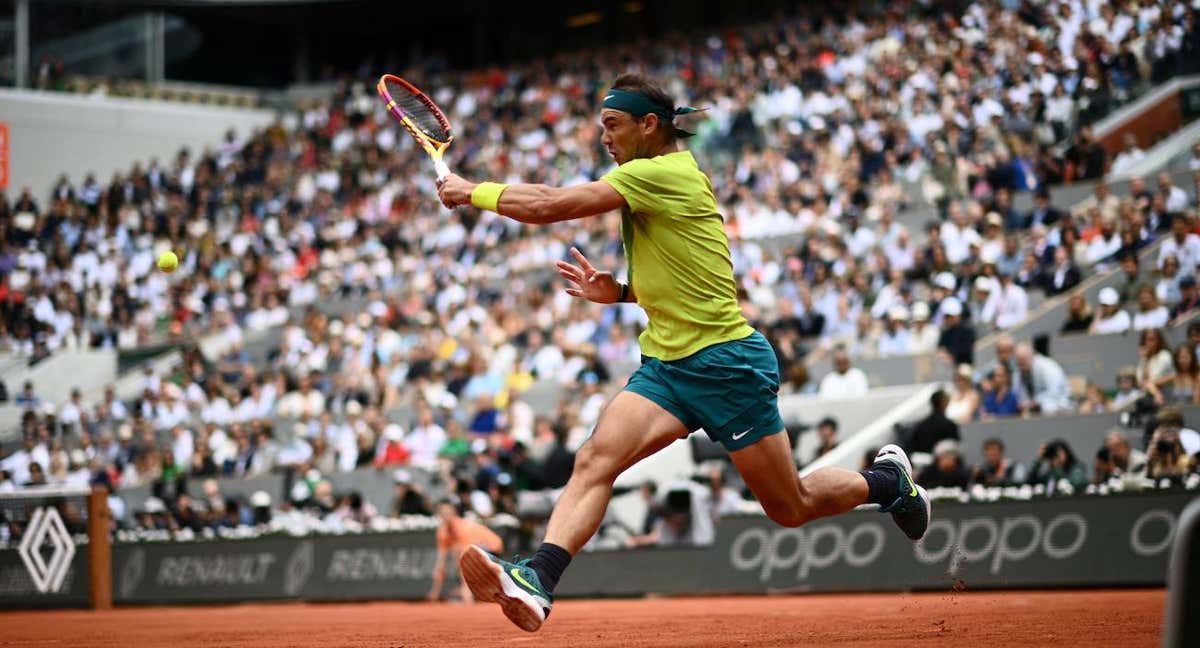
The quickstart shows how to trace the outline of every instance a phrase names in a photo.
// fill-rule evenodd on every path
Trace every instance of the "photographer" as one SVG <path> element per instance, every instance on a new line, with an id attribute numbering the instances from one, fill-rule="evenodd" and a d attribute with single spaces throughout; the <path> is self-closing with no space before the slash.
<path id="1" fill-rule="evenodd" d="M 1047 494 L 1053 494 L 1059 487 L 1060 481 L 1065 479 L 1076 491 L 1082 490 L 1088 483 L 1087 469 L 1075 456 L 1069 445 L 1059 438 L 1043 444 L 1039 452 L 1039 459 L 1033 464 L 1029 484 L 1045 486 Z"/>
<path id="2" fill-rule="evenodd" d="M 1180 440 L 1178 428 L 1167 425 L 1160 425 L 1152 436 L 1148 449 L 1148 476 L 1156 480 L 1164 478 L 1179 479 L 1189 473 L 1192 465 L 1192 458 L 1186 453 Z"/>

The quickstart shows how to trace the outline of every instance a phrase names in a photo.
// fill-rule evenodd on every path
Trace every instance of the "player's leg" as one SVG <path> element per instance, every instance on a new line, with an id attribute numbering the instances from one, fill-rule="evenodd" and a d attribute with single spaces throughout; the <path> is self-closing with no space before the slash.
<path id="1" fill-rule="evenodd" d="M 602 520 L 610 500 L 614 481 L 624 471 L 642 459 L 653 454 L 687 434 L 688 430 L 680 420 L 650 399 L 638 393 L 623 391 L 616 396 L 603 412 L 592 437 L 582 446 L 576 456 L 572 476 L 556 503 L 545 534 L 545 541 L 563 548 L 573 555 L 593 536 Z"/>
<path id="2" fill-rule="evenodd" d="M 531 560 L 514 563 L 506 562 L 474 546 L 465 552 L 460 563 L 464 578 L 477 600 L 499 603 L 508 619 L 529 632 L 539 629 L 550 611 L 553 590 L 572 557 L 596 531 L 607 509 L 616 477 L 627 468 L 687 434 L 689 428 L 681 421 L 682 415 L 664 393 L 660 397 L 653 368 L 644 366 L 630 381 L 630 385 L 607 405 L 591 438 L 578 450 L 571 478 L 555 505 L 543 544 Z M 674 415 L 656 401 L 662 401 L 677 411 Z"/>
<path id="3" fill-rule="evenodd" d="M 725 446 L 739 472 L 771 518 L 785 526 L 796 526 L 817 518 L 848 511 L 861 504 L 874 502 L 890 513 L 909 538 L 920 539 L 929 523 L 928 499 L 912 480 L 909 462 L 901 449 L 891 444 L 880 450 L 872 467 L 860 473 L 837 468 L 821 469 L 800 481 L 778 409 L 778 367 L 774 351 L 764 337 L 756 333 L 746 338 L 709 348 L 672 369 L 687 400 L 696 404 L 698 418 L 709 436 Z"/>
<path id="4" fill-rule="evenodd" d="M 838 468 L 821 469 L 801 481 L 793 461 L 787 433 L 776 433 L 762 438 L 752 445 L 729 453 L 733 463 L 770 518 L 778 524 L 791 527 L 798 526 L 817 518 L 846 512 L 868 501 L 868 483 L 860 473 Z"/>

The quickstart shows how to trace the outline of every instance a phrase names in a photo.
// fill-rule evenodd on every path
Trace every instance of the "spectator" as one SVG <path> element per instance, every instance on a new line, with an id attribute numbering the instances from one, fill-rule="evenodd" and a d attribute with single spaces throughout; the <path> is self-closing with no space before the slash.
<path id="1" fill-rule="evenodd" d="M 1180 439 L 1178 430 L 1172 427 L 1160 425 L 1150 439 L 1147 455 L 1147 476 L 1156 480 L 1164 478 L 1178 480 L 1189 473 L 1192 467 L 1192 457 L 1186 452 Z"/>
<path id="2" fill-rule="evenodd" d="M 1127 312 L 1122 309 L 1118 292 L 1113 287 L 1106 287 L 1100 290 L 1098 298 L 1100 309 L 1099 315 L 1093 321 L 1090 332 L 1094 335 L 1102 335 L 1124 333 L 1130 330 L 1132 326 L 1132 320 Z"/>
<path id="3" fill-rule="evenodd" d="M 1166 344 L 1164 335 L 1160 329 L 1147 329 L 1142 332 L 1139 341 L 1139 353 L 1140 359 L 1136 369 L 1139 386 L 1148 393 L 1152 385 L 1160 387 L 1169 381 L 1173 374 L 1174 362 L 1170 351 Z"/>
<path id="4" fill-rule="evenodd" d="M 745 500 L 735 491 L 727 487 L 721 467 L 715 467 L 709 471 L 708 477 L 710 512 L 711 517 L 716 520 L 728 515 L 732 515 L 741 512 L 745 504 Z"/>
<path id="5" fill-rule="evenodd" d="M 962 304 L 955 297 L 949 297 L 942 302 L 941 309 L 944 316 L 943 328 L 938 344 L 939 349 L 953 365 L 969 364 L 973 362 L 975 339 L 975 331 L 973 327 L 962 320 Z"/>
<path id="6" fill-rule="evenodd" d="M 1171 256 L 1166 259 L 1160 272 L 1160 276 L 1154 286 L 1155 294 L 1160 302 L 1166 304 L 1174 304 L 1180 301 L 1181 297 L 1180 284 L 1183 278 L 1179 276 L 1179 265 L 1177 257 Z M 1194 281 L 1194 277 L 1188 277 Z"/>
<path id="7" fill-rule="evenodd" d="M 931 411 L 929 415 L 917 423 L 912 430 L 912 435 L 905 449 L 909 454 L 916 453 L 932 453 L 937 443 L 945 439 L 959 440 L 959 425 L 947 417 L 946 413 L 950 400 L 949 394 L 940 389 L 934 392 L 930 398 Z"/>
<path id="8" fill-rule="evenodd" d="M 981 416 L 988 418 L 1016 416 L 1022 414 L 1022 408 L 1020 400 L 1012 384 L 1012 377 L 1007 366 L 999 362 L 994 368 L 989 382 L 990 386 L 983 394 L 981 405 Z"/>
<path id="9" fill-rule="evenodd" d="M 561 488 L 565 485 L 573 470 L 575 454 L 567 448 L 567 438 L 568 430 L 561 426 L 556 426 L 554 430 L 554 443 L 542 463 L 543 470 L 542 474 L 543 482 L 546 488 L 555 489 Z"/>
<path id="10" fill-rule="evenodd" d="M 1035 353 L 1031 345 L 1024 343 L 1017 346 L 1015 354 L 1021 385 L 1035 410 L 1046 415 L 1071 410 L 1070 391 L 1066 375 L 1061 366 L 1051 358 Z"/>
<path id="11" fill-rule="evenodd" d="M 1025 219 L 1025 228 L 1029 229 L 1038 226 L 1050 227 L 1056 224 L 1064 217 L 1064 213 L 1051 205 L 1049 188 L 1041 187 L 1034 193 L 1033 202 L 1033 207 Z"/>
<path id="12" fill-rule="evenodd" d="M 997 438 L 989 438 L 984 441 L 983 448 L 983 463 L 973 469 L 970 482 L 988 487 L 1002 487 L 1020 485 L 1026 482 L 1027 475 L 1025 467 L 1020 463 L 1011 461 L 1005 454 L 1005 447 L 1003 441 Z"/>
<path id="13" fill-rule="evenodd" d="M 1158 329 L 1165 326 L 1169 318 L 1169 313 L 1166 307 L 1162 306 L 1157 299 L 1154 288 L 1148 285 L 1142 285 L 1137 292 L 1138 312 L 1133 316 L 1132 323 L 1133 330 L 1138 331 L 1149 329 Z"/>
<path id="14" fill-rule="evenodd" d="M 428 470 L 432 470 L 436 467 L 438 454 L 445 444 L 446 440 L 446 434 L 442 427 L 436 424 L 432 410 L 428 405 L 422 404 L 418 410 L 418 421 L 405 439 L 407 446 L 412 454 L 411 461 L 413 466 Z"/>
<path id="15" fill-rule="evenodd" d="M 1123 252 L 1118 255 L 1118 261 L 1120 268 L 1119 278 L 1117 289 L 1120 301 L 1125 302 L 1134 298 L 1134 292 L 1148 279 L 1143 274 L 1137 254 L 1130 252 Z"/>
<path id="16" fill-rule="evenodd" d="M 1090 484 L 1096 485 L 1105 484 L 1110 480 L 1119 476 L 1110 451 L 1107 447 L 1102 446 L 1098 450 L 1094 461 L 1093 470 L 1093 476 Z"/>
<path id="17" fill-rule="evenodd" d="M 711 545 L 715 537 L 708 490 L 701 486 L 690 482 L 682 482 L 670 486 L 662 500 L 661 515 L 655 522 L 655 526 L 648 534 L 629 538 L 628 546 L 646 546 L 651 545 L 663 547 L 682 546 L 702 546 Z"/>
<path id="18" fill-rule="evenodd" d="M 939 442 L 934 449 L 934 462 L 921 471 L 917 478 L 917 482 L 926 488 L 955 488 L 966 489 L 969 483 L 970 477 L 959 453 L 959 445 L 957 441 L 950 439 L 946 439 Z"/>
<path id="19" fill-rule="evenodd" d="M 396 424 L 388 424 L 384 429 L 375 453 L 374 464 L 377 468 L 407 465 L 411 458 L 411 452 L 404 441 L 405 437 L 403 428 Z"/>
<path id="20" fill-rule="evenodd" d="M 1064 480 L 1074 491 L 1081 491 L 1089 481 L 1086 469 L 1076 458 L 1069 445 L 1064 440 L 1053 440 L 1042 445 L 1031 471 L 1029 480 L 1031 484 L 1044 486 L 1047 494 L 1055 494 L 1062 490 Z"/>
<path id="21" fill-rule="evenodd" d="M 1028 297 L 1026 291 L 1020 286 L 1014 283 L 1011 275 L 1001 273 L 999 277 L 999 283 L 993 298 L 992 309 L 984 308 L 987 312 L 985 319 L 994 313 L 994 324 L 997 329 L 1004 330 L 1014 327 L 1027 319 L 1028 315 Z"/>
<path id="22" fill-rule="evenodd" d="M 1136 136 L 1132 133 L 1127 132 L 1123 137 L 1124 146 L 1122 150 L 1114 159 L 1111 167 L 1109 173 L 1115 175 L 1124 173 L 1145 157 L 1145 151 L 1139 147 Z"/>
<path id="23" fill-rule="evenodd" d="M 1052 269 L 1046 276 L 1045 292 L 1049 295 L 1053 296 L 1069 291 L 1079 284 L 1081 280 L 1081 273 L 1078 267 L 1071 258 L 1069 253 L 1065 247 L 1061 246 L 1054 249 L 1053 256 L 1054 264 Z"/>
<path id="24" fill-rule="evenodd" d="M 1180 295 L 1178 302 L 1172 307 L 1169 314 L 1171 322 L 1175 322 L 1183 316 L 1195 310 L 1200 304 L 1200 292 L 1197 288 L 1196 278 L 1192 276 L 1181 278 L 1178 284 Z"/>
<path id="25" fill-rule="evenodd" d="M 817 423 L 817 437 L 815 445 L 802 440 L 798 445 L 797 450 L 800 465 L 805 466 L 836 448 L 838 444 L 838 432 L 839 426 L 837 420 L 831 417 L 824 417 Z"/>
<path id="26" fill-rule="evenodd" d="M 973 383 L 973 368 L 967 364 L 959 364 L 956 369 L 953 381 L 953 387 L 946 409 L 946 416 L 952 421 L 960 425 L 973 421 L 978 415 L 981 403 L 981 397 Z"/>
<path id="27" fill-rule="evenodd" d="M 23 386 L 14 399 L 14 404 L 19 407 L 29 410 L 38 410 L 41 404 L 41 400 L 35 394 L 32 381 L 27 381 L 23 382 Z"/>
<path id="28" fill-rule="evenodd" d="M 1083 399 L 1078 408 L 1078 412 L 1082 414 L 1100 414 L 1110 412 L 1110 407 L 1109 402 L 1100 386 L 1096 382 L 1088 381 L 1086 385 Z"/>
<path id="29" fill-rule="evenodd" d="M 941 331 L 929 324 L 930 312 L 929 305 L 924 302 L 918 302 L 912 305 L 912 327 L 909 338 L 909 344 L 910 354 L 921 355 L 936 352 Z"/>
<path id="30" fill-rule="evenodd" d="M 1159 269 L 1163 268 L 1168 258 L 1174 257 L 1178 260 L 1180 268 L 1180 276 L 1193 276 L 1200 261 L 1200 236 L 1192 232 L 1192 224 L 1189 218 L 1181 214 L 1172 220 L 1170 228 L 1171 234 L 1163 242 L 1159 250 L 1157 265 Z"/>
<path id="31" fill-rule="evenodd" d="M 907 325 L 909 314 L 907 309 L 902 305 L 897 305 L 889 309 L 885 329 L 878 342 L 877 352 L 880 357 L 907 355 L 911 352 L 911 337 Z"/>
<path id="32" fill-rule="evenodd" d="M 1157 427 L 1175 433 L 1186 455 L 1193 456 L 1200 452 L 1200 433 L 1185 426 L 1182 411 L 1178 406 L 1168 406 L 1161 409 L 1157 416 Z"/>
<path id="33" fill-rule="evenodd" d="M 1107 434 L 1104 441 L 1103 449 L 1107 450 L 1112 464 L 1112 474 L 1119 477 L 1126 474 L 1141 475 L 1145 473 L 1147 460 L 1145 453 L 1132 447 L 1122 431 L 1118 429 L 1114 429 Z"/>
<path id="34" fill-rule="evenodd" d="M 1095 316 L 1082 293 L 1074 293 L 1068 298 L 1067 318 L 1060 330 L 1062 334 L 1085 333 L 1091 329 Z"/>
<path id="35" fill-rule="evenodd" d="M 1176 348 L 1172 355 L 1173 359 L 1173 371 L 1160 385 L 1153 382 L 1147 384 L 1147 390 L 1158 405 L 1176 405 L 1200 402 L 1200 367 L 1197 363 L 1196 351 L 1191 345 L 1183 344 Z"/>
<path id="36" fill-rule="evenodd" d="M 1189 204 L 1187 193 L 1182 189 L 1174 184 L 1169 173 L 1162 170 L 1158 175 L 1157 180 L 1159 191 L 1165 201 L 1165 208 L 1168 214 L 1181 215 L 1185 212 Z M 1195 267 L 1184 264 L 1185 269 Z M 1175 236 L 1174 241 L 1179 242 L 1179 238 Z M 1190 221 L 1185 221 L 1190 229 Z"/>
<path id="37" fill-rule="evenodd" d="M 866 375 L 859 369 L 852 366 L 848 352 L 842 347 L 837 347 L 833 353 L 833 371 L 827 374 L 820 383 L 819 394 L 822 398 L 831 399 L 849 399 L 858 398 L 866 395 L 868 391 L 868 383 Z"/>
<path id="38" fill-rule="evenodd" d="M 1138 386 L 1136 367 L 1128 366 L 1122 368 L 1118 371 L 1116 389 L 1113 397 L 1109 402 L 1109 410 L 1114 411 L 1122 410 L 1132 405 L 1146 394 Z"/>

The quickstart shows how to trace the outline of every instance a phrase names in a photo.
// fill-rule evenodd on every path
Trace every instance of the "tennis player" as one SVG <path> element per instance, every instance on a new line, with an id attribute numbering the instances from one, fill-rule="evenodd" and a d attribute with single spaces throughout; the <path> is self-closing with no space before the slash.
<path id="1" fill-rule="evenodd" d="M 463 577 L 478 600 L 497 602 L 511 621 L 528 632 L 539 629 L 551 610 L 553 591 L 572 558 L 598 529 L 619 473 L 700 427 L 728 450 L 733 463 L 770 518 L 787 528 L 848 511 L 864 503 L 878 504 L 912 540 L 923 537 L 932 513 L 927 495 L 912 479 L 908 458 L 895 444 L 882 447 L 870 469 L 860 472 L 830 467 L 799 479 L 778 407 L 779 372 L 775 354 L 765 338 L 749 326 L 737 303 L 729 246 L 710 182 L 690 152 L 678 149 L 678 139 L 692 135 L 676 126 L 673 118 L 695 110 L 675 107 L 672 97 L 642 75 L 620 75 L 604 97 L 600 113 L 602 144 L 619 165 L 597 181 L 565 188 L 528 184 L 472 183 L 452 173 L 439 184 L 439 197 L 448 208 L 470 204 L 525 223 L 544 224 L 622 211 L 621 231 L 628 268 L 627 283 L 619 282 L 611 272 L 596 269 L 578 249 L 570 250 L 576 263 L 559 262 L 556 269 L 571 284 L 566 293 L 598 303 L 637 302 L 650 320 L 639 340 L 644 363 L 607 405 L 593 433 L 577 454 L 573 474 L 556 504 L 543 543 L 531 559 L 510 563 L 473 546 L 459 558 Z"/>

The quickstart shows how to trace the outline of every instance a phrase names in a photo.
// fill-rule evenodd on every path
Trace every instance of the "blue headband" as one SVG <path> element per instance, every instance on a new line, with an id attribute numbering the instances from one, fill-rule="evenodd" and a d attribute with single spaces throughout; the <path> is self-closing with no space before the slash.
<path id="1" fill-rule="evenodd" d="M 607 92 L 601 107 L 629 113 L 639 118 L 651 113 L 658 115 L 669 122 L 673 122 L 675 116 L 693 113 L 698 111 L 695 107 L 685 106 L 672 110 L 671 108 L 656 101 L 647 95 L 640 92 L 612 89 Z M 694 133 L 675 127 L 674 130 L 677 137 L 692 137 Z"/>

